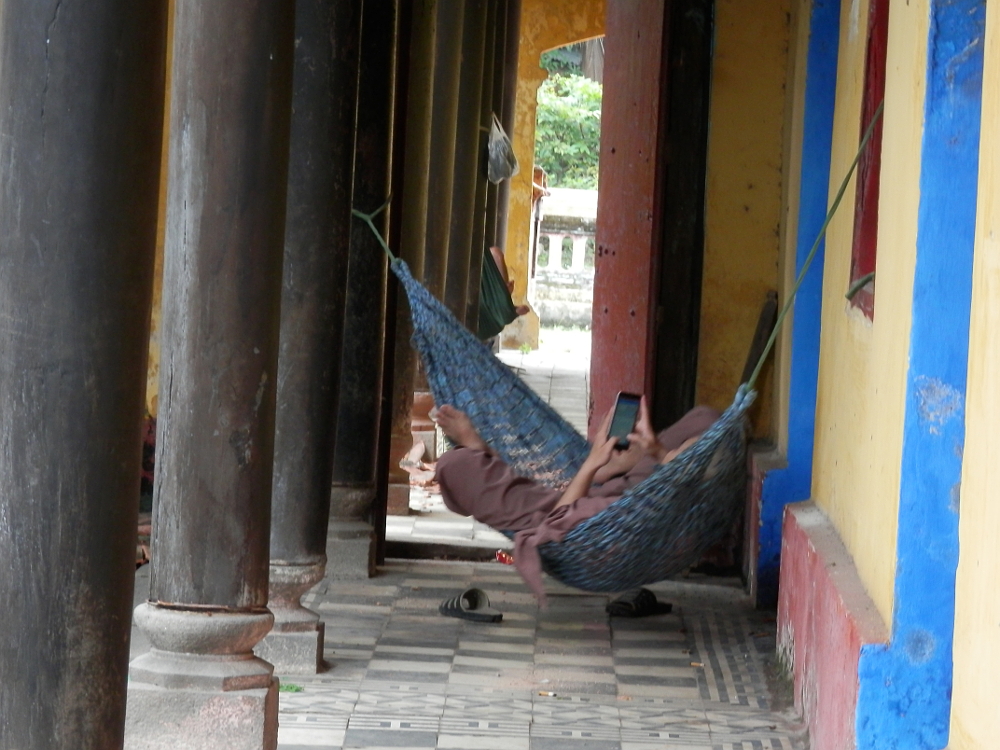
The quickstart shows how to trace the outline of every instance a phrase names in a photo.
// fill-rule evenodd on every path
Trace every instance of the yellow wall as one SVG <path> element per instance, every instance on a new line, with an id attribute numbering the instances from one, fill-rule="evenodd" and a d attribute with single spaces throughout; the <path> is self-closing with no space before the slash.
<path id="1" fill-rule="evenodd" d="M 511 140 L 521 169 L 511 182 L 507 240 L 505 258 L 515 286 L 513 296 L 515 304 L 523 304 L 527 298 L 527 285 L 530 267 L 529 242 L 531 218 L 531 188 L 538 89 L 548 73 L 538 65 L 542 52 L 569 44 L 603 35 L 605 26 L 605 0 L 523 0 L 522 7 L 514 131 Z M 538 347 L 538 316 L 533 312 L 521 317 L 504 332 L 503 346 L 515 348 L 526 342 L 534 348 Z"/>
<path id="2" fill-rule="evenodd" d="M 780 250 L 778 266 L 779 288 L 779 310 L 795 282 L 799 206 L 800 200 L 802 157 L 801 153 L 804 129 L 805 88 L 812 0 L 793 0 L 789 22 L 790 38 L 787 66 L 787 100 L 783 147 L 785 155 L 784 178 L 782 184 L 783 219 L 780 232 Z M 779 331 L 772 356 L 772 387 L 767 392 L 773 399 L 771 412 L 771 436 L 775 449 L 774 457 L 787 456 L 788 430 L 790 411 L 791 363 L 790 350 L 793 321 L 790 313 Z M 758 453 L 759 461 L 763 454 Z"/>
<path id="3" fill-rule="evenodd" d="M 1000 304 L 1000 93 L 1000 7 L 987 5 L 987 24 L 984 68 L 978 211 L 974 265 L 966 414 L 966 435 L 961 489 L 960 552 L 957 578 L 951 750 L 983 750 L 996 747 L 1000 733 L 1000 689 L 995 678 L 1000 671 L 1000 598 L 996 589 L 1000 576 L 1000 504 L 996 501 L 1000 484 L 1000 438 L 995 427 L 1000 419 Z"/>
<path id="4" fill-rule="evenodd" d="M 855 561 L 859 574 L 885 622 L 891 622 L 893 594 L 906 375 L 917 224 L 920 149 L 929 10 L 927 0 L 892 1 L 890 13 L 880 199 L 876 270 L 874 323 L 849 305 L 844 296 L 849 284 L 854 198 L 853 182 L 827 234 L 813 487 L 813 498 L 831 519 Z M 830 195 L 838 188 L 858 149 L 866 35 L 867 1 L 843 4 Z"/>
<path id="5" fill-rule="evenodd" d="M 706 196 L 706 229 L 697 392 L 697 401 L 721 408 L 729 405 L 740 380 L 761 307 L 768 291 L 778 289 L 778 263 L 782 223 L 783 157 L 786 133 L 786 84 L 790 33 L 791 0 L 717 0 Z M 766 381 L 757 383 L 761 397 L 756 419 L 758 435 L 770 432 L 769 386 Z"/>
<path id="6" fill-rule="evenodd" d="M 166 76 L 166 96 L 162 144 L 157 235 L 155 257 L 148 361 L 147 369 L 146 410 L 151 416 L 156 417 L 158 412 L 158 384 L 160 364 L 159 336 L 161 324 L 163 264 L 166 211 L 168 154 L 173 37 L 174 0 L 168 0 L 168 14 Z"/>

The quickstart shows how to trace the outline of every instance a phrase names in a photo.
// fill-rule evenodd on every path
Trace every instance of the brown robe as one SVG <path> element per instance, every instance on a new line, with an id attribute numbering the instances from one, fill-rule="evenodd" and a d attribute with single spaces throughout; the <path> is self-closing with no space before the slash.
<path id="1" fill-rule="evenodd" d="M 515 532 L 515 565 L 529 587 L 544 606 L 545 600 L 538 546 L 550 541 L 560 541 L 575 525 L 599 512 L 618 499 L 629 489 L 647 478 L 658 464 L 651 456 L 642 457 L 634 468 L 601 484 L 593 484 L 585 495 L 569 505 L 553 508 L 562 495 L 562 490 L 543 487 L 530 479 L 516 475 L 502 460 L 490 452 L 460 447 L 444 453 L 437 462 L 436 473 L 445 505 L 455 513 L 472 517 L 498 530 Z M 657 434 L 658 442 L 668 451 L 676 449 L 686 441 L 701 434 L 719 418 L 719 412 L 703 405 L 691 410 L 673 425 Z"/>

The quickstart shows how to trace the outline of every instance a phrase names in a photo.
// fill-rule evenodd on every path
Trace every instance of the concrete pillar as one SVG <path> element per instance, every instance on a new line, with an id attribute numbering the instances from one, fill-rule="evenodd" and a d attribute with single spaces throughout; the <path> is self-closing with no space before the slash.
<path id="1" fill-rule="evenodd" d="M 330 495 L 343 334 L 344 307 L 351 224 L 351 204 L 361 8 L 358 3 L 339 3 L 332 0 L 298 0 L 296 4 L 293 102 L 285 232 L 272 499 L 269 606 L 275 618 L 274 627 L 254 652 L 284 674 L 315 674 L 323 667 L 323 627 L 318 614 L 301 606 L 301 596 L 325 576 L 327 531 L 330 514 Z"/>
<path id="2" fill-rule="evenodd" d="M 164 2 L 4 0 L 0 5 L 0 243 L 0 455 L 0 601 L 3 606 L 0 657 L 0 747 L 22 750 L 104 750 L 122 747 L 141 447 L 140 439 L 155 239 L 160 143 L 163 110 L 166 13 Z"/>
<path id="3" fill-rule="evenodd" d="M 453 190 L 450 199 L 451 207 L 451 228 L 447 258 L 448 269 L 444 300 L 449 309 L 461 320 L 465 322 L 469 275 L 470 258 L 474 249 L 472 245 L 477 178 L 484 165 L 482 148 L 485 143 L 485 135 L 480 129 L 481 124 L 482 69 L 485 43 L 487 0 L 469 0 L 466 6 L 463 32 L 461 76 L 458 94 L 458 121 L 456 129 Z"/>
<path id="4" fill-rule="evenodd" d="M 386 306 L 387 258 L 378 242 L 365 225 L 355 224 L 351 231 L 338 404 L 335 423 L 337 435 L 333 455 L 327 576 L 337 578 L 365 578 L 375 575 L 374 531 L 371 516 L 376 495 L 376 471 L 383 384 L 383 353 L 386 342 Z M 367 211 L 383 203 L 391 191 L 392 152 L 395 92 L 395 72 L 398 17 L 396 2 L 365 2 L 363 7 L 353 195 L 355 205 Z M 376 227 L 387 237 L 389 223 L 387 211 L 375 218 Z"/>
<path id="5" fill-rule="evenodd" d="M 405 118 L 405 143 L 399 242 L 399 255 L 408 263 L 415 278 L 424 278 L 425 244 L 429 197 L 428 182 L 431 154 L 431 120 L 435 40 L 435 23 L 438 0 L 414 0 L 408 11 L 410 23 L 403 33 L 408 34 L 409 58 L 398 62 L 407 69 L 407 96 Z M 405 516 L 408 512 L 409 492 L 409 475 L 397 465 L 411 447 L 410 417 L 415 382 L 418 378 L 417 356 L 409 342 L 412 330 L 407 306 L 401 305 L 396 321 L 392 394 L 391 439 L 389 451 L 387 513 Z"/>
<path id="6" fill-rule="evenodd" d="M 271 487 L 280 299 L 288 157 L 294 6 L 281 0 L 175 0 L 174 32 L 161 344 L 162 350 L 157 472 L 154 491 L 150 601 L 136 609 L 135 618 L 154 648 L 131 664 L 126 735 L 127 748 L 275 748 L 277 725 L 277 684 L 270 664 L 254 656 L 252 649 L 270 629 L 274 619 L 267 607 Z"/>

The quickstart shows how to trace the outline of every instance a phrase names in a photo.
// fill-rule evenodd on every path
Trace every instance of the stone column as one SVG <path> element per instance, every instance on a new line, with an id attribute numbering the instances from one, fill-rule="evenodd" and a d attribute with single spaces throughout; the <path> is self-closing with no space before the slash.
<path id="1" fill-rule="evenodd" d="M 155 238 L 165 65 L 166 3 L 107 0 L 68 4 L 53 0 L 4 0 L 0 5 L 0 301 L 0 604 L 0 747 L 22 750 L 102 750 L 122 748 L 141 446 L 140 440 Z"/>
<path id="2" fill-rule="evenodd" d="M 131 663 L 126 739 L 127 748 L 275 748 L 277 725 L 277 685 L 271 665 L 253 655 L 253 647 L 271 628 L 273 617 L 267 607 L 271 491 L 278 334 L 288 157 L 294 7 L 283 0 L 175 0 L 174 30 L 161 345 L 161 374 L 157 471 L 154 489 L 150 601 L 136 609 L 135 618 L 154 648 Z"/>
<path id="3" fill-rule="evenodd" d="M 358 43 L 361 9 L 358 3 L 339 3 L 332 0 L 297 0 L 293 101 L 283 275 L 272 500 L 270 583 L 270 608 L 276 620 L 271 632 L 254 651 L 283 674 L 316 674 L 323 665 L 323 627 L 318 614 L 301 606 L 301 596 L 324 577 L 336 415 L 350 231 L 355 118 L 358 87 Z"/>
<path id="4" fill-rule="evenodd" d="M 337 578 L 365 578 L 375 575 L 374 529 L 370 518 L 376 494 L 376 469 L 383 384 L 383 352 L 386 342 L 386 305 L 387 257 L 367 226 L 356 222 L 351 231 L 338 404 L 335 421 L 337 434 L 333 456 L 327 576 Z M 397 12 L 395 2 L 367 2 L 363 5 L 354 179 L 354 204 L 367 212 L 382 204 L 390 194 L 392 163 L 392 130 L 394 119 Z M 377 228 L 386 237 L 389 225 L 387 210 L 374 219 Z"/>

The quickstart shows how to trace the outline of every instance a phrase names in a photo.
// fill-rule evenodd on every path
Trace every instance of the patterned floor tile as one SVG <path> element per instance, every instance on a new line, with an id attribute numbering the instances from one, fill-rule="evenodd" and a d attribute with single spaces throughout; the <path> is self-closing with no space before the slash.
<path id="1" fill-rule="evenodd" d="M 675 613 L 641 620 L 610 618 L 603 611 L 607 597 L 575 593 L 552 584 L 552 605 L 541 612 L 513 569 L 494 563 L 391 562 L 372 582 L 329 582 L 310 591 L 310 606 L 327 620 L 325 655 L 331 670 L 315 677 L 289 678 L 302 692 L 280 693 L 279 750 L 315 748 L 437 748 L 481 750 L 801 750 L 808 746 L 799 726 L 771 710 L 765 664 L 773 658 L 773 624 L 747 606 L 733 606 L 740 596 L 729 589 L 718 605 L 712 605 L 714 590 L 697 589 L 698 595 L 688 602 L 682 587 L 669 590 Z M 471 585 L 488 590 L 493 606 L 505 613 L 502 623 L 486 625 L 438 615 L 439 602 Z"/>

